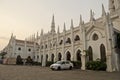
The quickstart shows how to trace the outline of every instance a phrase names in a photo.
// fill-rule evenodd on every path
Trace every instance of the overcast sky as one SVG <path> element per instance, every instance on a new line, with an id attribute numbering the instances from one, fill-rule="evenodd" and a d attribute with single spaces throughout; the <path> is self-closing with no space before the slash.
<path id="1" fill-rule="evenodd" d="M 97 18 L 101 16 L 101 14 L 102 2 L 104 5 L 107 12 L 108 10 L 108 0 L 0 0 L 0 50 L 2 49 L 7 45 L 10 38 L 12 32 L 18 39 L 25 39 L 25 37 L 27 37 L 35 33 L 37 33 L 37 30 L 40 34 L 41 29 L 45 29 L 44 30 L 45 33 L 49 31 L 50 31 L 50 27 L 53 13 L 55 17 L 56 31 L 59 24 L 60 28 L 61 33 L 63 30 L 63 24 L 65 21 L 67 29 L 71 28 L 70 27 L 70 22 L 72 18 L 74 22 L 74 26 L 78 26 L 79 22 L 80 13 L 82 16 L 84 21 L 87 22 L 89 21 L 90 14 L 90 10 L 91 8 L 94 12 L 95 17 Z"/>

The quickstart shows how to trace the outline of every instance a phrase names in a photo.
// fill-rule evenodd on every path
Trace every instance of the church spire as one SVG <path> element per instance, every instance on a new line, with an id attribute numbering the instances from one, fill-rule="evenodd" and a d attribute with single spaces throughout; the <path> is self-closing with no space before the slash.
<path id="1" fill-rule="evenodd" d="M 11 38 L 13 38 L 13 33 L 11 33 Z"/>
<path id="2" fill-rule="evenodd" d="M 94 14 L 92 10 L 90 10 L 90 21 L 94 21 L 95 19 L 94 18 Z"/>
<path id="3" fill-rule="evenodd" d="M 80 19 L 79 26 L 83 24 L 82 16 L 80 14 Z"/>
<path id="4" fill-rule="evenodd" d="M 55 31 L 55 23 L 54 18 L 54 14 L 53 14 L 51 26 L 51 33 L 54 33 Z"/>
<path id="5" fill-rule="evenodd" d="M 64 31 L 66 31 L 66 26 L 64 21 Z"/>
<path id="6" fill-rule="evenodd" d="M 57 31 L 59 34 L 59 24 L 58 27 L 58 31 Z"/>
<path id="7" fill-rule="evenodd" d="M 73 19 L 71 19 L 71 28 L 73 28 Z"/>
<path id="8" fill-rule="evenodd" d="M 105 16 L 106 14 L 105 9 L 103 3 L 102 5 L 102 16 Z"/>

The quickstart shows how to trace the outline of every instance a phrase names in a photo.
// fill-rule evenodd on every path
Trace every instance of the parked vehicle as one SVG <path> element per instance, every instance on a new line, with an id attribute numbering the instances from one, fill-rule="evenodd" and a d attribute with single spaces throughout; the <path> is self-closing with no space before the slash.
<path id="1" fill-rule="evenodd" d="M 70 69 L 70 71 L 73 67 L 73 63 L 72 63 L 69 61 L 57 61 L 57 62 L 51 65 L 50 68 L 53 70 L 57 70 L 66 69 Z"/>

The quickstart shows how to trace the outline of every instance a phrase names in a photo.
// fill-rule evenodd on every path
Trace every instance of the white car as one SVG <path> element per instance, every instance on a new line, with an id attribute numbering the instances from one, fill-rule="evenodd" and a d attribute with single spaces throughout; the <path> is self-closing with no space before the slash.
<path id="1" fill-rule="evenodd" d="M 73 67 L 73 63 L 72 63 L 69 61 L 57 61 L 57 62 L 51 65 L 50 67 L 52 70 L 56 70 L 67 69 L 72 69 Z"/>

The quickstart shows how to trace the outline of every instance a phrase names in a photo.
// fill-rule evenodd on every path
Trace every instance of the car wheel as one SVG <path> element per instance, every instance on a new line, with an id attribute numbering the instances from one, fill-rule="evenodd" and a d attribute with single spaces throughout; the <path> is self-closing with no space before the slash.
<path id="1" fill-rule="evenodd" d="M 72 66 L 70 66 L 69 68 L 71 71 L 72 67 Z"/>
<path id="2" fill-rule="evenodd" d="M 60 65 L 57 70 L 61 70 L 61 69 Z"/>

